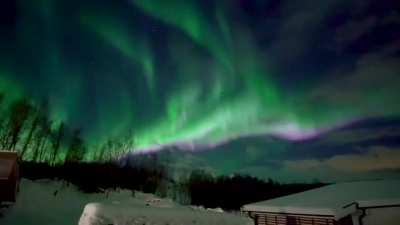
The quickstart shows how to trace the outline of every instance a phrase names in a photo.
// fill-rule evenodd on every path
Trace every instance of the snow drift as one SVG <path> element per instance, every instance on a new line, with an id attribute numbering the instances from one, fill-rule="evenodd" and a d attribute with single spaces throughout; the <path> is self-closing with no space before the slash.
<path id="1" fill-rule="evenodd" d="M 249 218 L 239 215 L 223 212 L 219 208 L 213 211 L 204 209 L 200 207 L 186 206 L 180 205 L 169 199 L 160 199 L 153 195 L 136 192 L 134 194 L 129 190 L 122 190 L 105 193 L 89 194 L 82 193 L 74 186 L 58 181 L 41 180 L 37 181 L 33 181 L 21 179 L 20 192 L 16 202 L 13 206 L 8 209 L 2 209 L 0 212 L 4 216 L 0 220 L 0 225 L 101 225 L 178 225 L 188 225 L 192 224 L 201 225 L 248 225 L 253 224 Z"/>

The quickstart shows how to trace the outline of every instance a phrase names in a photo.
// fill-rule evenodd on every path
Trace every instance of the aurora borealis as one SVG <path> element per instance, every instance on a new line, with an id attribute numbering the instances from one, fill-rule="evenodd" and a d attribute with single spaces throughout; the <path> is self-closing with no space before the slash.
<path id="1" fill-rule="evenodd" d="M 0 65 L 0 89 L 13 99 L 26 94 L 34 102 L 48 101 L 50 118 L 55 125 L 63 121 L 69 126 L 80 130 L 88 145 L 85 158 L 90 161 L 101 145 L 109 140 L 117 140 L 125 144 L 131 153 L 145 153 L 174 147 L 187 152 L 213 149 L 203 154 L 217 154 L 224 151 L 218 149 L 241 140 L 256 138 L 276 138 L 284 142 L 302 144 L 321 137 L 334 136 L 331 132 L 371 118 L 385 121 L 400 116 L 400 59 L 400 13 L 397 1 L 361 1 L 331 0 L 320 2 L 310 1 L 234 0 L 230 1 L 148 0 L 128 0 L 108 1 L 104 0 L 66 1 L 44 0 L 16 1 L 8 0 L 2 10 Z M 267 141 L 255 151 L 263 157 L 283 153 L 282 160 L 290 158 L 293 152 L 287 152 Z M 319 161 L 302 161 L 317 167 Z M 381 143 L 375 143 L 373 149 L 384 148 Z M 288 167 L 294 166 L 286 161 Z"/>

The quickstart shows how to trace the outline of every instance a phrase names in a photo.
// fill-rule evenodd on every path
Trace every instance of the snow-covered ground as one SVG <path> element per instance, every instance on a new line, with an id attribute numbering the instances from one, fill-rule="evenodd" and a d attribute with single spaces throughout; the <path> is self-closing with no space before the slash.
<path id="1" fill-rule="evenodd" d="M 23 179 L 21 182 L 19 195 L 15 204 L 6 210 L 2 209 L 3 218 L 0 218 L 0 225 L 93 225 L 166 225 L 188 225 L 192 224 L 201 225 L 221 225 L 225 224 L 234 225 L 241 225 L 254 224 L 250 219 L 242 216 L 223 212 L 220 210 L 205 210 L 198 207 L 191 207 L 179 205 L 168 199 L 160 199 L 152 195 L 136 192 L 134 198 L 131 191 L 123 190 L 106 194 L 102 193 L 98 194 L 86 194 L 78 191 L 75 186 L 71 185 L 67 186 L 61 182 L 45 180 L 37 181 L 32 181 Z"/>
<path id="2" fill-rule="evenodd" d="M 195 225 L 199 224 L 208 225 L 221 225 L 225 224 L 234 225 L 242 225 L 253 224 L 251 221 L 244 217 L 226 213 L 207 210 L 202 210 L 186 207 L 174 205 L 169 205 L 164 204 L 161 206 L 157 205 L 141 205 L 128 203 L 122 204 L 117 202 L 110 204 L 91 203 L 86 206 L 78 225 L 107 225 L 111 224 L 116 225 Z"/>

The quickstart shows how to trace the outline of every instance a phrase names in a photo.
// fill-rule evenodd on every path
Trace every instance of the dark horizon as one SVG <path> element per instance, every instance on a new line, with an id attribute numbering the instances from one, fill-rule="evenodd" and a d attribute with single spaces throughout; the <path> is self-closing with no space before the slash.
<path id="1" fill-rule="evenodd" d="M 18 151 L 26 161 L 47 162 L 51 164 L 71 161 L 100 162 L 121 159 L 120 163 L 136 154 L 157 154 L 172 171 L 201 169 L 218 175 L 249 174 L 265 179 L 270 177 L 283 182 L 320 180 L 325 182 L 360 179 L 398 178 L 400 174 L 400 45 L 400 16 L 398 3 L 394 0 L 375 1 L 371 0 L 285 1 L 267 0 L 263 1 L 161 0 L 144 1 L 136 0 L 109 1 L 105 0 L 42 0 L 38 1 L 4 0 L 0 8 L 0 148 Z"/>

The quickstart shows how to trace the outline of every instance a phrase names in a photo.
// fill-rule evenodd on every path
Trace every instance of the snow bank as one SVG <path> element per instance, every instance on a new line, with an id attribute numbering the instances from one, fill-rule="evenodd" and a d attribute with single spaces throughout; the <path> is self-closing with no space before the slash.
<path id="1" fill-rule="evenodd" d="M 237 215 L 218 212 L 213 212 L 205 210 L 194 210 L 187 207 L 180 206 L 162 207 L 152 205 L 142 206 L 135 204 L 127 204 L 113 203 L 109 204 L 91 203 L 86 205 L 78 225 L 107 225 L 111 224 L 116 225 L 190 225 L 222 225 L 226 224 L 233 225 L 249 225 L 254 223 L 250 219 Z"/>
<path id="2" fill-rule="evenodd" d="M 226 224 L 233 225 L 251 225 L 254 223 L 250 219 L 242 216 L 226 213 L 225 214 L 221 208 L 213 209 L 207 209 L 190 206 L 183 206 L 173 202 L 171 199 L 164 199 L 158 198 L 153 195 L 136 192 L 135 197 L 124 202 L 116 201 L 99 203 L 99 202 L 87 204 L 84 209 L 78 225 L 108 225 L 110 224 L 117 225 L 189 225 L 193 224 L 200 225 L 222 225 Z"/>
<path id="3" fill-rule="evenodd" d="M 22 179 L 20 185 L 20 191 L 18 194 L 16 203 L 7 209 L 2 209 L 3 218 L 0 218 L 0 225 L 75 225 L 78 223 L 82 210 L 87 202 L 98 201 L 103 201 L 107 199 L 106 194 L 86 194 L 78 191 L 76 187 L 72 185 L 68 186 L 64 185 L 62 182 L 45 180 L 33 181 Z M 132 194 L 129 192 L 122 192 L 108 197 L 117 199 L 127 198 Z"/>
<path id="4" fill-rule="evenodd" d="M 78 191 L 76 187 L 72 185 L 67 186 L 61 182 L 45 180 L 33 181 L 21 179 L 20 190 L 16 203 L 8 209 L 0 209 L 4 216 L 0 220 L 0 225 L 108 225 L 132 225 L 136 224 L 145 225 L 188 225 L 192 224 L 201 225 L 221 225 L 225 224 L 234 225 L 242 225 L 253 224 L 251 220 L 245 217 L 224 213 L 211 212 L 206 210 L 195 210 L 189 207 L 183 206 L 176 203 L 169 199 L 162 199 L 158 198 L 153 195 L 136 192 L 133 198 L 132 192 L 128 190 L 123 190 L 118 192 L 114 192 L 95 194 L 86 194 Z"/>

